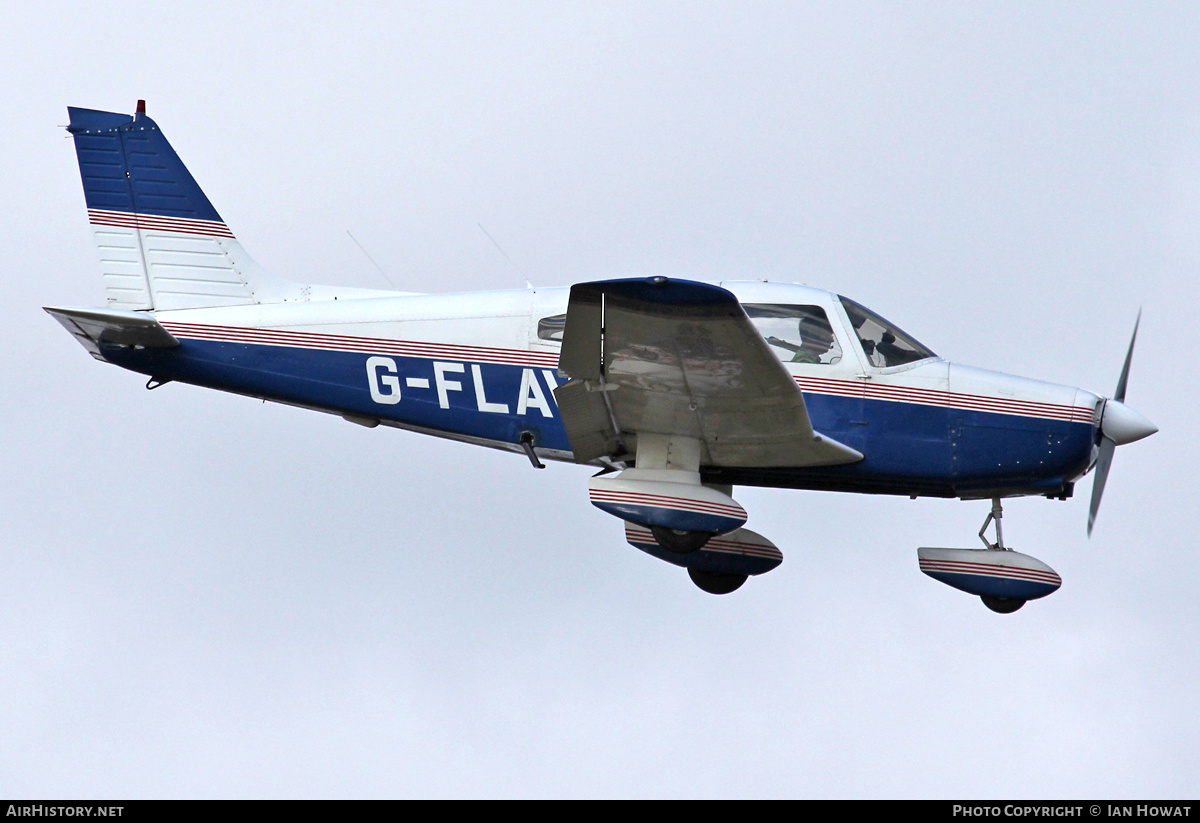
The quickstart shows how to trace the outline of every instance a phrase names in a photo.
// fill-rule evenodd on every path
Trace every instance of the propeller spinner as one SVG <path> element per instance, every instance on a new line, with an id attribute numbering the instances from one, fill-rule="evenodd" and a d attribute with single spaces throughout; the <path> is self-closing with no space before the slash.
<path id="1" fill-rule="evenodd" d="M 1114 396 L 1105 400 L 1100 422 L 1100 442 L 1089 512 L 1087 532 L 1090 537 L 1098 511 L 1116 446 L 1134 442 L 1157 432 L 1157 427 L 1145 417 L 1124 404 L 1130 367 L 1140 319 L 1140 310 Z"/>

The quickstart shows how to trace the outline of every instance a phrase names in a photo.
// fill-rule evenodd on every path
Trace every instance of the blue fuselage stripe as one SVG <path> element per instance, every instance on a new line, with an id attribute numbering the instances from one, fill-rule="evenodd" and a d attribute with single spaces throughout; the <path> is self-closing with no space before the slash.
<path id="1" fill-rule="evenodd" d="M 551 391 L 552 371 L 541 367 L 323 350 L 295 347 L 185 339 L 179 348 L 138 350 L 107 346 L 102 351 L 110 362 L 158 378 L 178 381 L 507 444 L 518 444 L 523 432 L 532 432 L 536 446 L 567 452 L 571 449 Z M 857 464 L 804 470 L 768 470 L 772 477 L 792 480 L 784 485 L 807 486 L 806 478 L 845 482 L 880 482 L 880 488 L 906 494 L 906 488 L 973 488 L 1045 486 L 1050 492 L 1085 471 L 1090 460 L 1095 428 L 1083 423 L 918 404 L 804 392 L 813 427 L 866 455 Z"/>

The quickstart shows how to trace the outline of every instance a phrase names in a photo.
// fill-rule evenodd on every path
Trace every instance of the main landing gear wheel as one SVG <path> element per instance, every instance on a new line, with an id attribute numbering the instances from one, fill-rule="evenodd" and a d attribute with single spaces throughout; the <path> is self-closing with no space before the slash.
<path id="1" fill-rule="evenodd" d="M 981 595 L 981 599 L 985 606 L 997 613 L 1006 614 L 1012 613 L 1020 609 L 1027 601 L 1022 599 L 992 596 L 990 595 Z"/>
<path id="2" fill-rule="evenodd" d="M 747 575 L 698 570 L 689 567 L 688 572 L 695 585 L 707 593 L 717 595 L 728 594 L 738 589 L 747 579 Z"/>
<path id="3" fill-rule="evenodd" d="M 659 526 L 651 526 L 650 530 L 659 546 L 669 551 L 680 554 L 690 553 L 703 547 L 713 535 L 709 532 L 677 530 Z"/>

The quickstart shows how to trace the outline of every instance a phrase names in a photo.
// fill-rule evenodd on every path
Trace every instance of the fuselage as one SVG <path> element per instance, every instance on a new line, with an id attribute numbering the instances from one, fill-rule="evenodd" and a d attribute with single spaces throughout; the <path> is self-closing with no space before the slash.
<path id="1" fill-rule="evenodd" d="M 572 461 L 572 453 L 552 391 L 567 379 L 556 371 L 569 288 L 434 295 L 397 295 L 163 311 L 154 316 L 181 344 L 172 350 L 101 345 L 103 359 L 162 381 L 180 381 L 333 413 L 365 425 L 382 424 L 518 452 L 525 437 L 543 459 Z M 1065 497 L 1094 460 L 1101 398 L 1084 390 L 953 364 L 939 357 L 910 355 L 913 361 L 890 366 L 883 342 L 868 341 L 862 317 L 833 293 L 798 285 L 756 282 L 726 282 L 800 386 L 814 428 L 865 455 L 862 461 L 848 465 L 805 469 L 701 467 L 705 482 L 925 496 L 986 497 L 1031 494 Z M 808 330 L 787 335 L 793 318 L 827 317 L 818 357 L 804 353 L 813 341 Z"/>

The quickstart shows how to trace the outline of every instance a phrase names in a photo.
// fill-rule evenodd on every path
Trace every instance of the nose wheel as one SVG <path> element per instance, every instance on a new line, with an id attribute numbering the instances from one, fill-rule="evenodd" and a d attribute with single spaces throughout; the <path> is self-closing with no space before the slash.
<path id="1" fill-rule="evenodd" d="M 1027 601 L 1049 596 L 1061 586 L 1061 577 L 1050 567 L 1036 558 L 1011 549 L 1004 544 L 1001 521 L 1002 508 L 1000 499 L 993 499 L 991 510 L 978 533 L 985 549 L 918 547 L 918 559 L 921 571 L 932 578 L 951 587 L 978 597 L 989 610 L 1002 614 L 1010 614 L 1022 608 Z M 995 540 L 988 539 L 988 529 L 995 524 Z"/>

